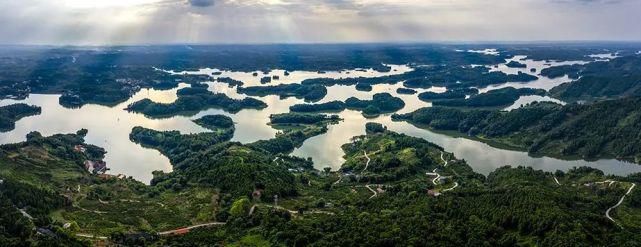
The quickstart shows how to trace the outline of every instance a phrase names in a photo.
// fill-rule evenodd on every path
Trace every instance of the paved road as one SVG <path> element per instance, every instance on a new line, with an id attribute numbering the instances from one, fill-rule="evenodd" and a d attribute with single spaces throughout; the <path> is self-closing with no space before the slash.
<path id="1" fill-rule="evenodd" d="M 377 194 L 377 191 L 373 190 L 370 186 L 369 184 L 364 186 L 374 194 L 367 199 L 372 199 L 372 198 L 377 196 L 378 192 Z"/>
<path id="2" fill-rule="evenodd" d="M 214 226 L 219 226 L 227 224 L 224 222 L 210 222 L 212 223 L 207 223 L 190 226 L 173 230 L 161 232 L 158 233 L 158 235 L 166 235 L 183 234 L 190 231 L 190 230 L 200 228 Z"/>
<path id="3" fill-rule="evenodd" d="M 362 172 L 366 171 L 369 165 L 371 160 L 365 150 L 364 153 L 364 154 L 367 160 L 366 165 Z"/>
<path id="4" fill-rule="evenodd" d="M 441 151 L 441 155 L 440 157 L 443 162 L 444 162 L 444 165 L 446 168 L 449 162 L 448 161 L 444 159 L 444 153 L 445 152 Z"/>
<path id="5" fill-rule="evenodd" d="M 432 181 L 433 184 L 436 185 L 437 185 L 436 181 L 441 177 L 441 175 L 437 173 L 436 172 L 437 168 L 436 168 L 430 173 L 426 173 L 426 175 L 431 176 L 435 176 L 435 177 Z"/>
<path id="6" fill-rule="evenodd" d="M 556 177 L 553 177 L 555 181 L 558 185 L 561 185 Z"/>
<path id="7" fill-rule="evenodd" d="M 607 209 L 605 214 L 607 218 L 616 224 L 620 227 L 623 228 L 620 224 L 615 221 L 610 215 L 611 210 L 612 210 L 616 208 L 622 204 L 626 196 L 629 195 L 636 185 L 635 183 L 632 183 L 632 185 L 628 190 L 621 198 L 616 205 L 613 206 Z M 613 181 L 612 182 L 616 182 L 614 181 Z M 611 184 L 613 183 L 609 183 Z"/>
<path id="8" fill-rule="evenodd" d="M 102 236 L 97 236 L 89 234 L 85 234 L 80 233 L 76 234 L 77 237 L 90 238 L 95 239 L 99 239 L 104 240 L 108 239 L 108 237 Z"/>
<path id="9" fill-rule="evenodd" d="M 442 192 L 445 192 L 450 191 L 458 187 L 459 185 L 456 181 L 454 185 L 452 188 L 450 188 L 442 190 Z"/>

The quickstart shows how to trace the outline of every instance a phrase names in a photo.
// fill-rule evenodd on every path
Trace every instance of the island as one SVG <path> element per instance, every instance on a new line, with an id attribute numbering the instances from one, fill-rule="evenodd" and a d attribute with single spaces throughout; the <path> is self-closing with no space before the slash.
<path id="1" fill-rule="evenodd" d="M 403 100 L 388 93 L 378 93 L 374 95 L 372 100 L 361 100 L 355 97 L 348 98 L 345 102 L 339 101 L 333 101 L 320 104 L 297 104 L 290 107 L 291 112 L 335 112 L 347 109 L 359 110 L 362 111 L 363 115 L 367 117 L 375 117 L 383 113 L 389 113 L 397 111 L 403 108 L 405 104 Z"/>
<path id="2" fill-rule="evenodd" d="M 327 87 L 320 85 L 314 85 L 292 84 L 279 84 L 281 85 L 267 86 L 239 87 L 237 92 L 251 96 L 255 96 L 278 95 L 283 98 L 290 97 L 302 98 L 306 101 L 311 102 L 319 101 L 327 95 Z"/>
<path id="3" fill-rule="evenodd" d="M 394 115 L 393 119 L 397 121 L 407 121 L 417 125 L 445 131 L 454 131 L 463 135 L 503 147 L 514 148 L 520 150 L 526 150 L 535 155 L 543 155 L 573 159 L 579 159 L 616 158 L 637 163 L 641 163 L 641 152 L 637 136 L 626 133 L 635 133 L 637 127 L 641 122 L 636 116 L 641 112 L 641 99 L 637 98 L 603 101 L 591 105 L 571 104 L 564 106 L 549 102 L 536 102 L 508 112 L 484 110 L 470 110 L 439 107 L 423 108 L 409 114 Z"/>
<path id="4" fill-rule="evenodd" d="M 538 95 L 542 96 L 547 94 L 546 90 L 540 89 L 524 88 L 516 89 L 511 87 L 492 90 L 485 93 L 473 95 L 468 98 L 446 99 L 432 101 L 432 104 L 436 106 L 465 107 L 502 107 L 511 105 L 522 96 L 533 95 Z"/>
<path id="5" fill-rule="evenodd" d="M 16 103 L 18 104 L 13 104 L 0 107 L 0 132 L 6 132 L 15 129 L 15 123 L 19 120 L 25 117 L 41 114 L 41 107 L 28 105 L 21 103 Z"/>
<path id="6" fill-rule="evenodd" d="M 358 85 L 357 83 L 355 87 L 356 89 L 356 90 L 360 91 L 369 92 L 373 90 L 372 86 L 369 84 L 362 83 L 358 83 Z"/>
<path id="7" fill-rule="evenodd" d="M 399 94 L 401 94 L 412 95 L 417 93 L 417 91 L 413 89 L 405 88 L 399 88 L 395 91 Z"/>
<path id="8" fill-rule="evenodd" d="M 510 68 L 527 68 L 527 65 L 519 62 L 517 61 L 511 61 L 507 63 L 506 66 Z"/>
<path id="9" fill-rule="evenodd" d="M 220 108 L 229 112 L 237 112 L 243 109 L 262 109 L 268 106 L 263 102 L 253 98 L 246 98 L 241 100 L 229 98 L 227 95 L 219 93 L 213 93 L 206 88 L 198 87 L 194 88 L 184 88 L 177 91 L 178 99 L 174 102 L 165 104 L 154 102 L 148 99 L 144 99 L 133 103 L 128 106 L 125 110 L 141 113 L 151 117 L 165 117 L 182 114 L 191 114 L 210 108 Z"/>

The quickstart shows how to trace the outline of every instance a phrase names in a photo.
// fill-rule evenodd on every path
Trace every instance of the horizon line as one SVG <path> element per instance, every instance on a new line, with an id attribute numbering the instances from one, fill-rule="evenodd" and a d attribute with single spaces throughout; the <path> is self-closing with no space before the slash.
<path id="1" fill-rule="evenodd" d="M 178 42 L 156 43 L 133 43 L 111 44 L 28 44 L 6 43 L 0 43 L 0 47 L 8 47 L 12 46 L 19 47 L 125 47 L 148 46 L 258 46 L 281 45 L 413 45 L 411 44 L 420 45 L 436 44 L 447 45 L 498 45 L 521 44 L 614 44 L 641 44 L 641 40 L 505 40 L 501 41 L 499 40 L 493 41 L 487 40 L 483 41 L 463 40 L 457 41 L 376 41 L 338 42 L 248 42 L 244 43 L 224 42 Z"/>

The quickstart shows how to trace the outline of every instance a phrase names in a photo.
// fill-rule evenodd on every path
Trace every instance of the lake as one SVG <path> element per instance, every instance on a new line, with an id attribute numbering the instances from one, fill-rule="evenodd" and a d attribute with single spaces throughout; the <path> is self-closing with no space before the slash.
<path id="1" fill-rule="evenodd" d="M 190 85 L 180 84 L 178 88 L 166 90 L 143 89 L 124 102 L 112 107 L 89 104 L 76 109 L 64 108 L 58 104 L 58 95 L 31 94 L 26 100 L 1 100 L 0 106 L 20 102 L 42 107 L 42 114 L 24 118 L 17 122 L 14 130 L 0 134 L 0 143 L 12 143 L 24 141 L 26 134 L 32 131 L 38 131 L 45 135 L 61 133 L 72 133 L 82 128 L 89 129 L 86 142 L 105 148 L 107 152 L 105 159 L 112 174 L 124 174 L 146 183 L 152 178 L 151 172 L 155 170 L 171 171 L 172 167 L 167 158 L 155 150 L 145 148 L 128 140 L 132 127 L 138 126 L 158 130 L 177 130 L 183 133 L 197 133 L 209 131 L 192 122 L 193 119 L 212 114 L 222 114 L 232 117 L 236 126 L 236 131 L 232 140 L 246 143 L 273 138 L 278 131 L 268 125 L 270 115 L 288 112 L 290 106 L 305 102 L 301 99 L 291 98 L 282 99 L 278 96 L 255 97 L 268 104 L 267 108 L 260 110 L 244 110 L 233 114 L 217 109 L 208 109 L 191 116 L 179 116 L 157 119 L 152 119 L 140 114 L 127 112 L 123 109 L 130 103 L 146 98 L 167 104 L 176 100 L 176 90 Z M 316 168 L 330 167 L 335 170 L 339 168 L 343 162 L 341 145 L 349 142 L 353 136 L 365 134 L 365 122 L 377 122 L 387 126 L 390 130 L 425 139 L 443 147 L 461 159 L 465 159 L 476 172 L 486 174 L 504 165 L 527 166 L 548 171 L 565 170 L 578 166 L 588 166 L 600 169 L 609 174 L 624 175 L 635 172 L 641 172 L 641 166 L 616 160 L 582 161 L 567 161 L 548 157 L 534 158 L 523 152 L 498 149 L 477 141 L 449 136 L 418 128 L 405 122 L 392 122 L 389 113 L 369 120 L 356 111 L 346 110 L 337 114 L 344 120 L 339 123 L 330 126 L 327 133 L 309 139 L 291 154 L 302 157 L 312 157 Z M 283 70 L 274 70 L 265 75 L 261 71 L 257 77 L 251 72 L 222 71 L 214 69 L 202 69 L 198 71 L 169 73 L 218 74 L 212 77 L 230 77 L 244 82 L 245 86 L 260 85 L 260 77 L 278 75 L 280 79 L 269 84 L 294 83 L 313 78 L 375 77 L 412 71 L 410 67 L 403 65 L 389 65 L 393 68 L 388 72 L 379 72 L 371 70 L 348 70 L 322 73 L 303 71 L 291 71 L 288 77 Z M 396 94 L 396 90 L 403 85 L 399 83 L 374 85 L 371 92 L 356 91 L 355 86 L 328 86 L 328 94 L 321 102 L 346 99 L 352 97 L 370 100 L 375 93 L 387 92 L 404 100 L 407 105 L 397 113 L 407 113 L 432 104 L 418 100 L 417 94 L 411 95 Z M 510 86 L 548 89 L 570 79 L 564 78 L 551 79 L 542 77 L 538 80 L 530 83 L 516 83 L 510 82 L 485 88 L 480 91 Z M 493 69 L 511 73 L 531 73 L 528 69 L 536 67 L 538 73 L 543 67 L 575 62 L 545 62 L 528 60 L 523 57 L 514 57 L 529 67 L 525 69 L 508 68 L 503 64 Z M 247 96 L 238 93 L 236 88 L 217 82 L 207 82 L 211 91 L 225 94 L 232 98 L 242 99 Z M 511 110 L 529 102 L 546 100 L 564 103 L 551 98 L 539 96 L 524 96 L 505 110 Z M 434 87 L 417 91 L 445 92 L 446 88 Z"/>

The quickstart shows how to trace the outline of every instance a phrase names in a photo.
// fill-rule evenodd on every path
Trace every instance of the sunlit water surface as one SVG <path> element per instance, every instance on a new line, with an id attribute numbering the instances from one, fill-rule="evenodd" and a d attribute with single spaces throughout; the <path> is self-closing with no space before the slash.
<path id="1" fill-rule="evenodd" d="M 42 107 L 42 114 L 24 118 L 17 122 L 14 130 L 0 134 L 0 143 L 12 143 L 24 141 L 26 134 L 32 131 L 38 131 L 45 135 L 61 133 L 72 133 L 82 128 L 89 129 L 86 142 L 106 148 L 107 153 L 105 158 L 112 174 L 124 174 L 145 182 L 150 182 L 152 170 L 172 171 L 171 165 L 168 159 L 157 151 L 145 148 L 128 140 L 131 129 L 136 126 L 159 130 L 177 130 L 183 133 L 197 133 L 209 131 L 191 121 L 205 115 L 220 114 L 229 116 L 235 121 L 236 131 L 232 140 L 246 143 L 273 138 L 278 131 L 268 125 L 270 114 L 287 113 L 290 106 L 305 102 L 292 97 L 283 99 L 277 96 L 255 97 L 269 104 L 267 108 L 260 110 L 245 110 L 232 114 L 219 109 L 207 109 L 191 116 L 177 116 L 153 120 L 141 114 L 127 112 L 123 109 L 131 103 L 147 97 L 155 102 L 170 103 L 177 99 L 176 91 L 189 85 L 181 83 L 177 89 L 165 90 L 143 89 L 127 101 L 112 107 L 89 104 L 77 109 L 64 108 L 58 104 L 58 95 L 45 95 L 33 94 L 25 100 L 1 100 L 0 106 L 20 102 Z M 293 155 L 312 158 L 317 169 L 328 167 L 339 169 L 344 160 L 341 145 L 349 142 L 352 137 L 365 134 L 365 123 L 370 122 L 382 123 L 393 131 L 425 139 L 443 147 L 461 159 L 465 159 L 475 171 L 486 174 L 504 165 L 527 166 L 549 171 L 564 170 L 579 166 L 588 166 L 598 168 L 609 174 L 623 175 L 641 171 L 641 166 L 616 160 L 582 161 L 566 161 L 548 157 L 534 158 L 523 152 L 498 149 L 477 141 L 449 136 L 418 128 L 408 123 L 391 121 L 391 113 L 368 119 L 358 111 L 346 110 L 337 114 L 344 120 L 330 127 L 326 134 L 310 138 L 300 147 L 294 150 Z M 402 82 L 374 85 L 371 92 L 357 91 L 354 86 L 328 86 L 328 94 L 321 102 L 346 99 L 350 97 L 370 100 L 375 93 L 387 92 L 403 99 L 407 105 L 397 113 L 408 113 L 431 104 L 418 100 L 417 94 L 411 95 L 396 94 L 396 89 L 403 86 Z M 324 77 L 331 78 L 358 76 L 374 77 L 409 71 L 410 67 L 393 65 L 390 72 L 382 73 L 370 70 L 330 72 L 322 74 L 315 72 L 290 72 L 290 76 L 284 76 L 284 71 L 272 71 L 268 75 L 281 74 L 281 78 L 269 85 L 281 83 L 297 83 L 304 79 Z M 552 84 L 557 84 L 564 79 L 554 80 L 543 78 L 531 83 L 508 83 L 492 86 L 498 88 L 509 86 L 542 88 L 549 89 Z M 237 92 L 236 88 L 223 83 L 207 82 L 210 91 L 224 93 L 230 97 L 240 99 L 248 97 Z M 260 76 L 254 77 L 252 73 L 223 71 L 221 75 L 244 81 L 246 85 L 260 85 Z M 524 60 L 524 56 L 515 58 L 528 65 L 527 69 L 514 69 L 499 65 L 496 69 L 508 73 L 529 72 L 530 66 L 536 67 L 538 72 L 547 62 Z M 546 96 L 525 96 L 504 110 L 511 110 L 534 101 L 552 101 L 564 103 Z M 418 92 L 430 91 L 439 93 L 444 92 L 445 88 L 434 87 L 429 89 L 419 89 Z M 207 69 L 189 73 L 210 75 L 216 69 Z M 488 91 L 490 87 L 481 90 Z"/>

